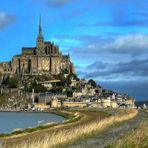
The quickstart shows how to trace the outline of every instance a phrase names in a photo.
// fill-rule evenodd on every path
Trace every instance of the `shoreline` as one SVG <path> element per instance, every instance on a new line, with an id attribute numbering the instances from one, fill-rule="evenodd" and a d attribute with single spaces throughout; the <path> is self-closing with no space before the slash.
<path id="1" fill-rule="evenodd" d="M 79 139 L 90 135 L 96 132 L 101 132 L 108 127 L 115 123 L 121 122 L 129 119 L 135 117 L 133 116 L 137 115 L 137 110 L 113 110 L 115 111 L 119 113 L 120 114 L 112 115 L 107 113 L 109 112 L 104 112 L 88 110 L 77 110 L 73 111 L 73 114 L 81 116 L 82 118 L 76 120 L 76 122 L 71 122 L 67 124 L 63 123 L 58 125 L 53 128 L 49 128 L 42 130 L 36 131 L 32 133 L 24 134 L 22 134 L 10 137 L 4 138 L 2 140 L 5 148 L 12 146 L 16 147 L 20 147 L 22 142 L 25 142 L 24 148 L 26 148 L 32 146 L 39 148 L 45 144 L 47 143 L 47 139 L 50 146 L 50 147 L 62 145 L 69 144 L 74 141 Z M 56 141 L 53 139 L 57 139 Z M 71 110 L 68 111 L 71 112 Z"/>
<path id="2" fill-rule="evenodd" d="M 15 113 L 45 113 L 49 114 L 47 113 L 54 114 L 59 116 L 66 117 L 62 114 L 58 113 L 56 109 L 52 110 L 42 111 L 30 111 L 32 110 L 27 111 L 23 111 L 19 110 L 21 111 L 17 111 L 11 110 L 13 111 L 6 110 L 8 111 L 4 110 L 5 111 L 0 110 L 0 113 L 4 112 Z M 58 111 L 59 111 L 59 110 L 58 109 Z"/>
<path id="3" fill-rule="evenodd" d="M 50 110 L 48 111 L 0 111 L 0 113 L 26 113 L 43 113 L 56 115 L 64 118 L 64 120 L 60 122 L 49 122 L 39 125 L 36 126 L 31 128 L 27 127 L 23 129 L 21 129 L 17 131 L 13 131 L 9 133 L 0 133 L 0 142 L 1 144 L 1 139 L 4 138 L 8 138 L 12 136 L 16 136 L 21 134 L 25 134 L 43 130 L 43 129 L 47 129 L 55 126 L 58 125 L 65 123 L 66 123 L 73 120 L 75 116 L 70 114 L 64 110 L 64 113 L 63 110 Z M 16 128 L 12 130 L 18 129 Z"/>

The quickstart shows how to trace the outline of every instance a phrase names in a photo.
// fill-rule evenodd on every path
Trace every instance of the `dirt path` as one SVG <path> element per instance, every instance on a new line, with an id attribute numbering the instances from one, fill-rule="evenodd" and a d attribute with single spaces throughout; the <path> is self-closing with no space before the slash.
<path id="1" fill-rule="evenodd" d="M 66 147 L 68 148 L 105 148 L 105 146 L 107 146 L 111 141 L 116 139 L 116 140 L 123 136 L 124 135 L 128 132 L 132 130 L 138 125 L 142 122 L 143 122 L 144 119 L 147 118 L 147 114 L 141 111 L 140 111 L 138 115 L 135 118 L 125 122 L 119 126 L 115 127 L 112 128 L 108 130 L 103 134 L 102 135 L 100 134 L 94 136 L 83 140 L 81 141 L 79 141 L 69 146 Z"/>

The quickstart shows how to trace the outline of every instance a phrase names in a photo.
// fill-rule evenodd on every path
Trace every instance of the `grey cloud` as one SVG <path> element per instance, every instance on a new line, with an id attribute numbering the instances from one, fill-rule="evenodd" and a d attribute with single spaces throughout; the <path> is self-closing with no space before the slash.
<path id="1" fill-rule="evenodd" d="M 117 67 L 114 72 L 117 73 L 127 73 L 125 74 L 131 73 L 132 76 L 146 76 L 147 78 L 148 66 L 148 59 L 143 59 L 145 60 L 132 60 L 131 62 L 127 63 L 121 63 L 117 64 Z"/>
<path id="2" fill-rule="evenodd" d="M 148 22 L 147 22 L 146 18 L 139 18 L 141 19 L 131 18 L 128 19 L 124 16 L 123 18 L 120 14 L 120 16 L 115 16 L 115 18 L 113 17 L 111 21 L 107 21 L 103 22 L 98 21 L 98 22 L 90 24 L 86 23 L 81 23 L 77 26 L 82 27 L 102 27 L 106 26 L 115 27 L 131 27 L 135 26 L 140 27 L 146 27 L 148 26 Z"/>
<path id="3" fill-rule="evenodd" d="M 120 93 L 126 93 L 136 98 L 136 99 L 143 100 L 148 99 L 148 93 L 147 89 L 148 83 L 148 78 L 147 74 L 148 68 L 148 60 L 146 59 L 144 60 L 133 60 L 129 62 L 125 63 L 119 63 L 115 65 L 112 65 L 113 66 L 109 68 L 111 69 L 105 71 L 101 70 L 101 69 L 97 71 L 91 73 L 89 70 L 83 71 L 85 70 L 81 70 L 84 72 L 79 71 L 78 74 L 81 74 L 81 77 L 89 79 L 92 78 L 97 81 L 97 83 L 107 89 L 113 90 Z M 91 70 L 92 72 L 94 68 L 92 66 Z M 119 78 L 120 75 L 122 75 L 120 79 L 115 79 L 118 78 Z M 131 71 L 134 74 L 130 75 Z M 112 66 L 109 64 L 106 66 Z M 104 79 L 102 78 L 103 76 L 104 78 Z M 98 66 L 99 68 L 99 65 Z M 87 76 L 89 77 L 86 77 Z"/>
<path id="4" fill-rule="evenodd" d="M 46 0 L 46 3 L 49 7 L 58 8 L 63 6 L 74 1 L 75 0 Z"/>
<path id="5" fill-rule="evenodd" d="M 148 54 L 148 35 L 144 34 L 131 34 L 119 36 L 121 35 L 119 34 L 112 35 L 112 34 L 107 38 L 103 38 L 103 36 L 82 36 L 74 37 L 73 39 L 82 41 L 84 42 L 83 47 L 76 47 L 76 49 L 80 52 L 76 53 L 82 55 L 85 51 L 86 56 L 87 55 L 95 56 L 98 55 L 102 55 L 106 56 L 110 55 L 110 57 L 116 55 L 122 56 L 126 55 L 131 56 L 137 56 L 144 55 Z"/>
<path id="6" fill-rule="evenodd" d="M 148 27 L 147 16 L 148 13 L 146 11 L 142 12 L 138 12 L 140 6 L 140 11 L 144 4 L 146 8 L 145 10 L 147 10 L 147 2 L 145 2 L 137 0 L 106 0 L 102 2 L 103 4 L 108 5 L 106 6 L 110 8 L 109 9 L 107 13 L 109 13 L 110 17 L 108 20 L 104 21 L 99 20 L 95 22 L 83 22 L 78 25 L 80 27 L 102 27 L 106 26 L 115 27 L 131 27 L 131 28 L 133 30 L 137 30 L 136 26 L 137 27 Z M 132 28 L 132 27 L 136 27 L 134 28 Z M 147 17 L 142 17 L 145 16 Z"/>
<path id="7" fill-rule="evenodd" d="M 3 29 L 4 28 L 15 21 L 16 19 L 16 17 L 14 15 L 8 14 L 4 12 L 0 12 L 0 29 Z"/>
<path id="8" fill-rule="evenodd" d="M 110 89 L 118 92 L 124 94 L 122 93 L 126 93 L 136 98 L 136 100 L 144 100 L 148 99 L 148 93 L 147 89 L 148 83 L 148 79 L 135 79 L 137 80 L 119 81 L 121 80 L 117 81 L 98 81 L 98 84 L 100 84 L 104 87 L 108 89 Z"/>
<path id="9" fill-rule="evenodd" d="M 147 50 L 148 52 L 148 36 L 144 34 L 130 34 L 128 35 L 119 37 L 115 40 L 114 41 L 107 44 L 103 46 L 103 49 L 105 49 L 109 51 L 110 52 L 114 53 L 129 54 L 134 55 L 141 54 L 145 53 L 144 54 L 148 53 Z"/>
<path id="10" fill-rule="evenodd" d="M 108 63 L 106 63 L 99 61 L 97 61 L 93 63 L 88 66 L 87 65 L 87 69 L 105 69 L 107 67 Z"/>
<path id="11" fill-rule="evenodd" d="M 81 23 L 77 26 L 82 27 L 98 27 L 105 26 L 120 27 L 128 27 L 137 26 L 146 27 L 148 26 L 148 22 L 145 20 L 135 20 L 137 19 L 133 20 L 135 19 L 131 20 L 115 19 L 115 20 L 103 22 L 98 22 L 90 24 L 86 23 Z"/>
<path id="12" fill-rule="evenodd" d="M 102 64 L 100 64 L 101 62 L 96 62 L 90 65 L 91 69 L 91 72 L 87 71 L 87 74 L 84 76 L 87 78 L 97 78 L 114 79 L 119 79 L 117 78 L 126 79 L 131 79 L 135 78 L 135 79 L 139 77 L 148 77 L 147 73 L 148 69 L 148 59 L 145 59 L 141 60 L 133 60 L 129 62 L 125 63 L 120 63 L 122 62 L 115 64 L 108 64 L 104 65 L 105 67 L 105 69 L 102 69 Z M 96 64 L 98 63 L 98 65 Z M 99 69 L 96 69 L 97 68 Z"/>
<path id="13" fill-rule="evenodd" d="M 133 60 L 129 62 L 125 63 L 120 63 L 113 65 L 107 65 L 108 70 L 106 68 L 105 72 L 104 70 L 98 70 L 91 72 L 87 70 L 87 74 L 84 73 L 83 77 L 87 78 L 88 79 L 92 78 L 96 80 L 98 84 L 104 87 L 105 88 L 116 91 L 120 93 L 126 93 L 136 98 L 137 99 L 142 100 L 142 99 L 144 100 L 148 98 L 148 93 L 147 89 L 148 83 L 148 78 L 147 74 L 148 68 L 148 60 L 146 59 L 144 60 Z M 93 67 L 90 69 L 93 71 Z M 110 67 L 108 67 L 108 66 L 112 66 Z M 98 66 L 99 68 L 99 65 Z"/>

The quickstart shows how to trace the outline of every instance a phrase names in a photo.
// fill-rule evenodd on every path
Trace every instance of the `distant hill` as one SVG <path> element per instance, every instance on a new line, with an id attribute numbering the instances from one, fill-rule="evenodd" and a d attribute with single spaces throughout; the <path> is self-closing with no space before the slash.
<path id="1" fill-rule="evenodd" d="M 143 104 L 146 104 L 148 107 L 148 100 L 144 101 L 136 101 L 136 106 L 143 106 Z"/>

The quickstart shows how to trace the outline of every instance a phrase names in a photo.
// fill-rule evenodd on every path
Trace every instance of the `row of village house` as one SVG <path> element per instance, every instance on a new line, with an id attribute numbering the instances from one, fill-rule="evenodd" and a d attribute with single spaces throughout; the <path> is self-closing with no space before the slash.
<path id="1" fill-rule="evenodd" d="M 36 105 L 36 107 L 42 106 L 46 104 L 50 105 L 50 107 L 56 108 L 61 106 L 68 107 L 109 107 L 114 108 L 123 107 L 127 107 L 131 108 L 135 107 L 135 101 L 134 99 L 129 97 L 126 95 L 121 95 L 112 91 L 106 90 L 104 89 L 100 86 L 96 87 L 92 87 L 86 80 L 76 81 L 73 80 L 71 86 L 72 87 L 77 85 L 78 83 L 81 84 L 81 89 L 77 90 L 78 91 L 73 91 L 73 95 L 71 97 L 67 97 L 67 95 L 63 93 L 59 93 L 57 94 L 48 92 L 39 94 L 34 94 L 34 101 Z M 43 85 L 52 87 L 52 83 L 57 82 L 58 82 L 57 79 L 56 81 L 52 81 L 44 82 Z"/>

